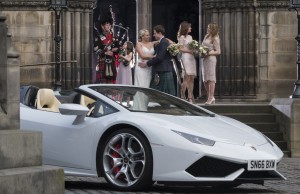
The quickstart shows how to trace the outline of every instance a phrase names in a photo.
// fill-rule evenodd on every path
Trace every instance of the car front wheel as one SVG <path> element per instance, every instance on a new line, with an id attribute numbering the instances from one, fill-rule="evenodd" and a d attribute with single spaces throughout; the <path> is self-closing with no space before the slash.
<path id="1" fill-rule="evenodd" d="M 107 182 L 114 188 L 120 190 L 136 190 L 148 187 L 152 182 L 152 164 L 153 162 L 151 149 L 149 144 L 146 138 L 142 134 L 135 130 L 131 129 L 122 129 L 114 132 L 107 137 L 101 149 L 101 159 L 102 163 L 101 167 L 101 171 Z"/>

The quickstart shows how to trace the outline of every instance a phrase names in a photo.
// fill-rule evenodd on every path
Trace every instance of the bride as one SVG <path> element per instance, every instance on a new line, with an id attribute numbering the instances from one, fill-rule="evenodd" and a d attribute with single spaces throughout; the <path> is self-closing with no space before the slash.
<path id="1" fill-rule="evenodd" d="M 150 39 L 150 35 L 149 31 L 145 29 L 141 29 L 139 32 L 139 40 L 136 45 L 136 50 L 138 54 L 138 62 L 142 61 L 145 62 L 153 58 L 155 53 L 154 48 L 154 44 L 158 42 L 156 41 L 151 42 Z M 152 76 L 152 67 L 150 67 L 142 68 L 137 65 L 136 67 L 135 65 L 135 71 L 134 76 L 135 74 L 134 81 L 134 85 L 141 87 L 147 87 L 147 89 L 150 85 L 151 80 Z"/>
<path id="2" fill-rule="evenodd" d="M 153 58 L 155 53 L 154 48 L 154 44 L 158 41 L 150 42 L 150 36 L 149 31 L 145 29 L 141 29 L 139 32 L 139 40 L 136 45 L 136 50 L 138 54 L 138 62 L 145 62 Z M 152 77 L 152 67 L 150 67 L 142 68 L 137 65 L 135 66 L 134 81 L 134 85 L 140 87 L 144 87 L 149 88 Z M 133 110 L 144 111 L 148 110 L 147 109 L 149 99 L 148 98 L 145 94 L 141 92 L 137 92 L 134 97 L 133 102 Z"/>

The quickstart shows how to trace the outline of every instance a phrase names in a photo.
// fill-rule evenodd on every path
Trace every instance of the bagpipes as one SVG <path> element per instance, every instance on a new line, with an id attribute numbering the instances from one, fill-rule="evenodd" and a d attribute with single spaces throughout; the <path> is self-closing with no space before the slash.
<path id="1" fill-rule="evenodd" d="M 110 7 L 110 12 L 112 16 L 113 23 L 112 24 L 112 28 L 111 30 L 114 38 L 116 38 L 119 46 L 121 46 L 125 43 L 123 42 L 128 41 L 129 41 L 129 37 L 128 30 L 129 32 L 129 27 L 123 27 L 122 23 L 116 24 L 115 23 L 115 14 L 112 9 L 112 5 L 108 6 Z M 125 37 L 126 37 L 126 39 L 125 41 Z M 115 33 L 116 32 L 118 33 Z"/>
<path id="2" fill-rule="evenodd" d="M 113 48 L 121 48 L 126 41 L 129 41 L 129 35 L 128 30 L 129 32 L 129 27 L 123 27 L 122 23 L 116 24 L 115 19 L 115 14 L 112 9 L 112 5 L 110 5 L 109 8 L 109 12 L 103 12 L 101 15 L 99 14 L 98 20 L 102 26 L 102 23 L 106 22 L 111 23 L 112 27 L 111 26 L 110 32 L 112 35 L 112 42 L 105 42 L 105 47 L 96 51 L 96 54 L 99 54 L 103 51 L 108 47 L 110 46 Z M 96 23 L 94 23 L 94 29 L 96 32 L 96 36 L 101 38 L 101 31 L 99 31 L 99 28 L 101 28 L 101 26 L 96 26 Z"/>
<path id="3" fill-rule="evenodd" d="M 118 64 L 120 51 L 122 51 L 124 43 L 129 40 L 129 33 L 128 35 L 129 27 L 123 27 L 122 23 L 116 24 L 115 19 L 115 14 L 112 9 L 112 5 L 110 5 L 108 10 L 103 11 L 98 15 L 98 19 L 94 25 L 94 29 L 96 33 L 94 45 L 94 52 L 98 55 L 99 59 L 99 63 L 106 65 L 102 66 L 96 65 L 96 71 L 99 71 L 100 69 L 102 67 L 104 71 L 104 76 L 107 78 L 115 78 L 116 74 L 116 67 Z M 104 55 L 106 51 L 113 51 L 113 56 Z M 110 29 L 104 29 L 107 27 L 106 24 L 111 24 Z M 110 30 L 108 31 L 105 32 L 104 30 Z"/>

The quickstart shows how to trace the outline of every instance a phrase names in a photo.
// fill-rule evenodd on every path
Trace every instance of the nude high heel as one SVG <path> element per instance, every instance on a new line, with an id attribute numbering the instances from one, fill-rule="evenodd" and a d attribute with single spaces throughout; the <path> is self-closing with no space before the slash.
<path id="1" fill-rule="evenodd" d="M 215 103 L 215 98 L 214 97 L 211 99 L 206 101 L 205 104 L 206 105 L 216 104 Z"/>

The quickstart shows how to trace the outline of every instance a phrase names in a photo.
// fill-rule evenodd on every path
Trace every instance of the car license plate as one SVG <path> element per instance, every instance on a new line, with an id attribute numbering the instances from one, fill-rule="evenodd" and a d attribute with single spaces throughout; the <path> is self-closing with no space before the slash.
<path id="1" fill-rule="evenodd" d="M 248 163 L 248 168 L 247 166 L 248 171 L 252 171 L 267 170 L 276 170 L 276 161 L 274 160 L 249 160 Z"/>

